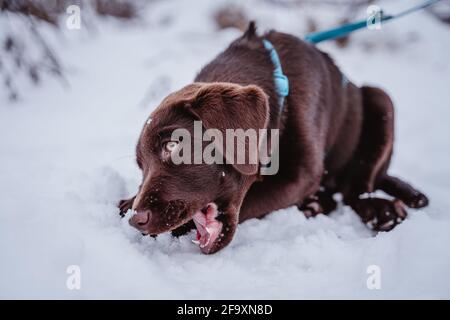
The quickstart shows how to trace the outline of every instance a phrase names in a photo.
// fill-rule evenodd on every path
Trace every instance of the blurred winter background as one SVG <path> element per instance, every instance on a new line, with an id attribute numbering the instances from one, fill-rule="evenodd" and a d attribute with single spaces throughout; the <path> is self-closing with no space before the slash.
<path id="1" fill-rule="evenodd" d="M 329 216 L 320 216 L 307 220 L 295 207 L 280 211 L 260 220 L 251 220 L 240 226 L 232 244 L 217 254 L 205 257 L 191 241 L 193 233 L 177 239 L 165 234 L 157 238 L 143 237 L 119 218 L 115 202 L 136 192 L 141 176 L 134 160 L 134 148 L 141 126 L 148 115 L 164 96 L 190 82 L 198 70 L 238 36 L 249 20 L 256 19 L 260 32 L 273 28 L 302 37 L 308 33 L 366 17 L 368 4 L 380 5 L 387 13 L 395 13 L 421 1 L 313 0 L 252 0 L 248 1 L 202 0 L 91 0 L 0 0 L 0 298 L 9 298 L 308 298 L 450 298 L 450 128 L 448 122 L 450 114 L 450 5 L 448 1 L 383 26 L 381 30 L 363 30 L 343 39 L 320 44 L 321 49 L 330 53 L 348 77 L 357 84 L 371 84 L 383 87 L 391 94 L 396 106 L 396 141 L 392 172 L 411 181 L 431 197 L 431 207 L 411 213 L 409 218 L 392 232 L 376 234 L 369 231 L 349 208 L 341 207 Z M 66 285 L 68 265 L 78 265 L 81 271 L 81 290 L 69 290 Z M 369 290 L 366 284 L 369 265 L 378 265 L 381 271 L 381 290 Z M 81 17 L 80 29 L 70 29 L 67 24 L 74 11 L 66 12 L 69 5 L 79 5 Z"/>

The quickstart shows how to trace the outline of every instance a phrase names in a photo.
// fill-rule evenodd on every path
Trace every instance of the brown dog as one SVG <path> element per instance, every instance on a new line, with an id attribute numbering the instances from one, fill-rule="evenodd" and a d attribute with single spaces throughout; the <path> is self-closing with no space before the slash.
<path id="1" fill-rule="evenodd" d="M 248 219 L 261 217 L 275 210 L 296 205 L 308 216 L 329 212 L 335 209 L 336 203 L 332 196 L 338 192 L 342 194 L 344 203 L 352 207 L 367 225 L 376 230 L 386 231 L 392 229 L 406 217 L 405 205 L 411 208 L 421 208 L 428 204 L 427 197 L 403 181 L 387 174 L 393 149 L 394 131 L 394 114 L 392 102 L 383 90 L 371 87 L 358 87 L 347 81 L 329 57 L 314 46 L 290 35 L 272 31 L 261 37 L 256 34 L 255 26 L 252 22 L 247 31 L 199 72 L 193 83 L 169 95 L 153 113 L 143 128 L 136 148 L 137 162 L 143 173 L 143 180 L 136 197 L 119 202 L 121 215 L 131 208 L 135 211 L 129 223 L 145 234 L 154 235 L 169 231 L 176 235 L 183 234 L 195 226 L 201 249 L 205 253 L 213 253 L 221 249 L 231 241 L 238 224 Z M 179 141 L 171 141 L 171 132 L 176 128 L 184 128 L 193 133 L 193 120 L 201 120 L 205 129 L 215 128 L 223 132 L 227 129 L 280 129 L 279 151 L 280 163 L 278 174 L 260 177 L 258 165 L 248 163 L 231 165 L 227 164 L 192 164 L 174 165 L 170 154 Z M 284 73 L 289 79 L 290 91 L 281 114 L 273 76 L 274 65 L 261 39 L 267 39 L 273 44 L 280 58 Z M 363 197 L 380 189 L 394 198 Z"/>

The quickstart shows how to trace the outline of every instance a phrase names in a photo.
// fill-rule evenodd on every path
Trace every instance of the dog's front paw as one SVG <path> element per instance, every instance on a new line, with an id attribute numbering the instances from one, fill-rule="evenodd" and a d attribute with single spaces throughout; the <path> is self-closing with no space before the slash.
<path id="1" fill-rule="evenodd" d="M 171 235 L 174 237 L 179 237 L 184 235 L 190 232 L 191 230 L 197 228 L 192 220 L 171 231 Z"/>
<path id="2" fill-rule="evenodd" d="M 319 191 L 314 195 L 305 199 L 302 203 L 297 205 L 298 209 L 303 212 L 306 217 L 309 218 L 313 217 L 319 214 L 328 214 L 334 210 L 335 210 L 337 206 L 337 202 L 333 198 L 333 193 L 326 191 Z"/>
<path id="3" fill-rule="evenodd" d="M 389 200 L 380 198 L 370 198 L 366 199 L 361 199 L 351 206 L 358 214 L 366 225 L 370 228 L 376 231 L 387 231 L 391 230 L 405 219 L 407 215 L 405 205 L 402 201 L 397 199 L 393 200 Z"/>
<path id="4" fill-rule="evenodd" d="M 306 201 L 300 205 L 297 206 L 299 210 L 303 212 L 304 215 L 308 218 L 310 218 L 323 213 L 324 211 L 322 207 L 318 201 L 314 201 L 308 200 L 310 201 Z"/>
<path id="5" fill-rule="evenodd" d="M 129 199 L 124 199 L 120 201 L 119 202 L 117 206 L 119 209 L 119 214 L 122 218 L 125 216 L 126 212 L 132 208 L 135 197 L 133 197 Z"/>

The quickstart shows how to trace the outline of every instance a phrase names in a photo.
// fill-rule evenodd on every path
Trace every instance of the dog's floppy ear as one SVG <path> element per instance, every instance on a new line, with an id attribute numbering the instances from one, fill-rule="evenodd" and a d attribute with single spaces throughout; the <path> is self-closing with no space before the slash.
<path id="1" fill-rule="evenodd" d="M 221 151 L 227 162 L 232 164 L 238 171 L 246 175 L 250 175 L 257 174 L 259 169 L 258 148 L 261 142 L 260 129 L 266 129 L 269 115 L 269 110 L 268 97 L 258 86 L 252 85 L 244 86 L 228 83 L 196 83 L 192 85 L 198 87 L 193 98 L 186 104 L 186 108 L 196 117 L 202 121 L 203 126 L 206 130 L 211 129 L 215 129 L 220 130 L 223 140 L 214 139 L 217 149 Z M 245 133 L 249 129 L 253 129 L 256 136 L 256 144 L 249 145 L 250 138 L 241 139 L 234 139 L 233 145 L 233 149 L 227 147 L 226 139 L 227 129 L 237 130 L 242 129 Z M 242 163 L 242 157 L 238 158 L 239 154 L 239 150 L 245 150 L 245 161 Z M 223 145 L 225 150 L 221 150 Z"/>

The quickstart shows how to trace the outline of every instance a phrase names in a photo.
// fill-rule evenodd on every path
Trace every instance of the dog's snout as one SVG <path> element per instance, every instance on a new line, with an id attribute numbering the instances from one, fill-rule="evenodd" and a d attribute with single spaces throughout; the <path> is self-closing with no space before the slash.
<path id="1" fill-rule="evenodd" d="M 152 214 L 150 210 L 141 210 L 143 211 L 138 211 L 130 218 L 129 223 L 134 227 L 139 229 L 147 225 L 150 220 Z"/>

